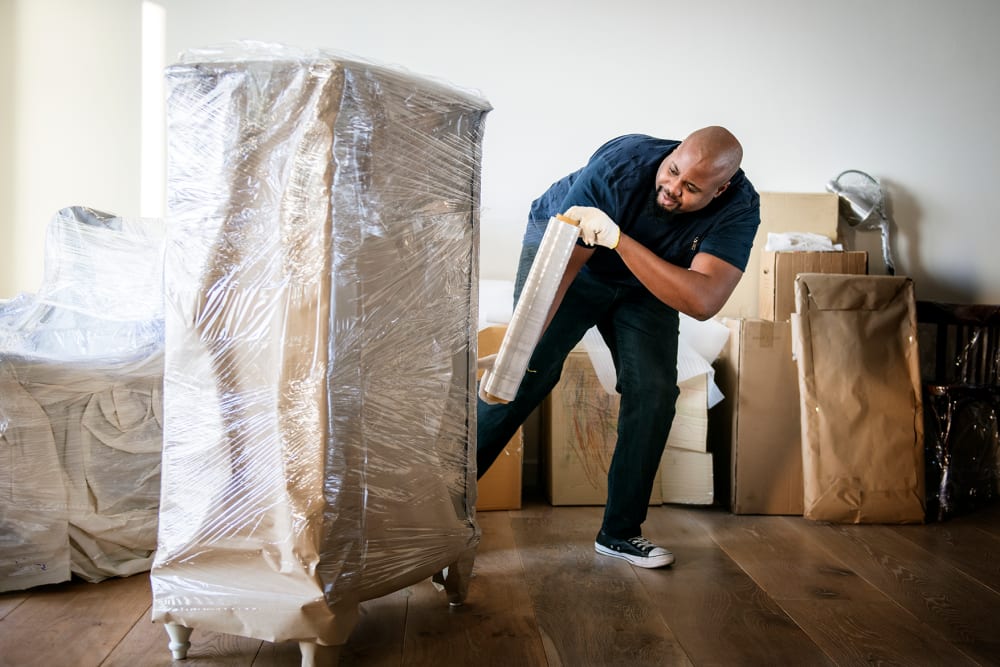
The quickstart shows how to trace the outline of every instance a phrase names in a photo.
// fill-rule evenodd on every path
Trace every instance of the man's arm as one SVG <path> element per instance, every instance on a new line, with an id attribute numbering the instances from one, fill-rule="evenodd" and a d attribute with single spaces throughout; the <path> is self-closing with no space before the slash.
<path id="1" fill-rule="evenodd" d="M 666 304 L 698 320 L 706 320 L 718 313 L 735 288 L 743 273 L 740 269 L 709 253 L 696 253 L 689 270 L 666 261 L 632 238 L 622 233 L 615 249 L 628 268 L 651 293 Z"/>

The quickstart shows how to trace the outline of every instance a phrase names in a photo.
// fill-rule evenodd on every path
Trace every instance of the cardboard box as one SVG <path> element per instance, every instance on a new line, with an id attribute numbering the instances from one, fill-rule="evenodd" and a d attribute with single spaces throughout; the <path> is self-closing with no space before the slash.
<path id="1" fill-rule="evenodd" d="M 702 505 L 711 505 L 714 499 L 713 488 L 713 462 L 711 453 L 673 447 L 668 445 L 665 449 L 661 462 L 661 494 L 663 503 L 672 503 Z"/>
<path id="2" fill-rule="evenodd" d="M 582 347 L 577 347 L 567 357 L 560 381 L 543 403 L 543 446 L 546 456 L 546 477 L 548 498 L 553 505 L 604 505 L 607 497 L 607 475 L 617 438 L 619 395 L 607 393 L 599 382 L 588 354 Z M 658 472 L 650 502 L 651 506 L 661 504 L 661 484 Z"/>
<path id="3" fill-rule="evenodd" d="M 617 440 L 617 426 L 619 395 L 608 394 L 601 385 L 585 350 L 581 346 L 571 352 L 564 366 L 561 380 L 543 404 L 543 446 L 546 456 L 546 477 L 548 498 L 553 505 L 604 505 L 607 497 L 607 473 Z M 707 454 L 707 375 L 701 375 L 679 383 L 680 394 L 676 404 L 676 414 L 666 446 L 681 453 L 685 461 L 696 460 L 702 471 L 692 482 L 696 490 L 704 488 L 704 461 L 708 461 L 707 487 L 711 489 L 711 456 Z M 671 463 L 662 461 L 650 500 L 651 505 L 662 504 L 664 466 Z M 692 498 L 697 494 L 689 490 L 690 484 L 685 481 L 682 491 Z M 676 482 L 671 481 L 669 488 L 676 489 Z M 685 456 L 682 452 L 687 452 L 701 456 Z"/>
<path id="4" fill-rule="evenodd" d="M 803 484 L 797 371 L 792 356 L 790 323 L 750 319 L 726 321 L 732 335 L 716 364 L 716 381 L 726 398 L 711 411 L 712 452 L 719 456 L 728 453 L 729 501 L 731 511 L 737 514 L 778 514 L 801 515 L 803 511 Z"/>
<path id="5" fill-rule="evenodd" d="M 821 234 L 835 241 L 838 233 L 838 197 L 831 193 L 794 193 L 760 192 L 761 223 L 755 236 L 749 260 L 744 272 L 745 278 L 740 281 L 719 313 L 720 317 L 739 318 L 759 318 L 759 281 L 755 278 L 759 275 L 761 258 L 769 232 L 808 232 Z"/>
<path id="6" fill-rule="evenodd" d="M 796 314 L 792 319 L 794 348 L 798 362 L 804 481 L 804 515 L 809 519 L 856 523 L 921 523 L 925 517 L 923 418 L 915 300 L 912 280 L 902 276 L 859 276 L 800 274 L 796 280 Z"/>
<path id="7" fill-rule="evenodd" d="M 522 499 L 522 486 L 524 443 L 523 428 L 519 428 L 517 432 L 486 473 L 478 481 L 478 491 L 476 505 L 477 511 L 521 509 Z M 478 356 L 481 357 L 498 352 L 506 329 L 502 324 L 481 330 L 478 334 Z M 477 374 L 481 377 L 482 371 Z"/>
<path id="8" fill-rule="evenodd" d="M 762 256 L 761 269 L 759 277 L 759 319 L 782 321 L 788 320 L 795 309 L 794 280 L 799 273 L 851 274 L 867 274 L 868 254 L 864 251 L 830 252 L 777 252 L 765 251 Z"/>

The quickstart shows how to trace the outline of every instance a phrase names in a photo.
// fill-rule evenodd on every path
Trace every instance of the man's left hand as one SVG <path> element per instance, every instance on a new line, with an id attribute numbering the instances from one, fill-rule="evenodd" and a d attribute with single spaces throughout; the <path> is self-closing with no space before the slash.
<path id="1" fill-rule="evenodd" d="M 566 217 L 580 221 L 580 234 L 585 244 L 590 246 L 599 245 L 612 249 L 616 248 L 620 239 L 620 230 L 617 224 L 601 210 L 594 207 L 572 206 L 562 215 Z"/>

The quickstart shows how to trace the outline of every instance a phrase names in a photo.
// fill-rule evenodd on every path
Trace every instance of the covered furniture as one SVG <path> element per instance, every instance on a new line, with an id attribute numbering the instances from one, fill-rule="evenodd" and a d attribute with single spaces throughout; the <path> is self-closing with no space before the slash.
<path id="1" fill-rule="evenodd" d="M 304 663 L 312 663 L 318 647 L 343 645 L 354 627 L 358 604 L 438 574 L 454 604 L 463 600 L 480 534 L 475 519 L 475 347 L 480 149 L 487 103 L 476 95 L 409 74 L 328 53 L 300 53 L 277 47 L 237 46 L 190 54 L 168 70 L 168 230 L 165 279 L 167 332 L 162 500 L 158 550 L 152 571 L 153 619 L 168 624 L 175 658 L 186 656 L 192 627 L 267 640 L 300 642 Z"/>
<path id="2" fill-rule="evenodd" d="M 60 210 L 47 225 L 44 279 L 37 293 L 20 295 L 0 305 L 0 592 L 66 581 L 74 574 L 91 581 L 149 570 L 156 545 L 162 435 L 163 316 L 161 296 L 163 221 L 126 219 L 80 206 Z"/>

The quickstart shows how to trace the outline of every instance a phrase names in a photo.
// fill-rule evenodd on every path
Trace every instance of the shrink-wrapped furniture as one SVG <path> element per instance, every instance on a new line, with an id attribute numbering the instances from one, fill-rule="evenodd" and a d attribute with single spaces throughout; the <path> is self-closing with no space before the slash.
<path id="1" fill-rule="evenodd" d="M 475 520 L 475 353 L 479 178 L 483 120 L 490 106 L 480 97 L 425 78 L 324 52 L 294 54 L 290 49 L 244 45 L 188 54 L 167 70 L 168 220 L 165 283 L 167 339 L 164 393 L 164 444 L 159 546 L 152 573 L 153 619 L 167 624 L 176 658 L 186 654 L 190 629 L 197 628 L 273 641 L 298 641 L 308 663 L 319 646 L 343 645 L 355 624 L 358 604 L 438 574 L 454 603 L 462 601 L 480 533 Z"/>
<path id="2" fill-rule="evenodd" d="M 37 293 L 20 295 L 0 306 L 0 592 L 69 580 L 72 573 L 91 581 L 149 570 L 156 545 L 162 429 L 163 324 L 162 303 L 162 221 L 125 219 L 80 206 L 59 210 L 47 227 L 44 280 Z"/>
<path id="3" fill-rule="evenodd" d="M 921 301 L 916 304 L 920 331 L 926 431 L 927 515 L 929 520 L 942 520 L 975 510 L 993 502 L 1000 496 L 1000 305 L 956 304 Z"/>

